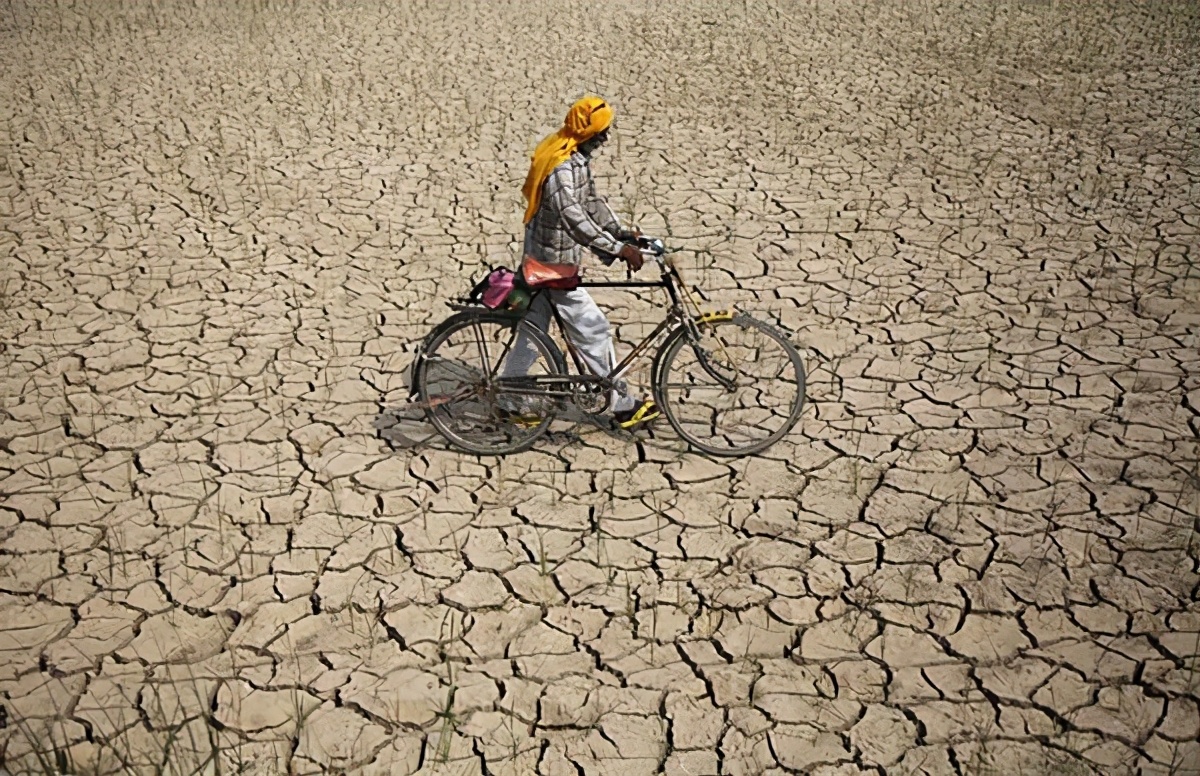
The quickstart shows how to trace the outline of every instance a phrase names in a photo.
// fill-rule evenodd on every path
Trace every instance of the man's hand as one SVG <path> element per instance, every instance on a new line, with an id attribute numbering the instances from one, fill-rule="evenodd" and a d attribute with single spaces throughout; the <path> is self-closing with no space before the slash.
<path id="1" fill-rule="evenodd" d="M 626 242 L 621 248 L 618 256 L 627 263 L 631 271 L 636 272 L 641 269 L 644 263 L 644 259 L 637 247 Z"/>

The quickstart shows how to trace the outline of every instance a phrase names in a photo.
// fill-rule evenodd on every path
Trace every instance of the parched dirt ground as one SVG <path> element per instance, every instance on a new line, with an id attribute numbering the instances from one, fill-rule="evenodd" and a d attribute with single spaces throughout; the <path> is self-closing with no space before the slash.
<path id="1" fill-rule="evenodd" d="M 1200 269 L 1200 25 L 1195 4 L 1159 2 L 576 2 L 46 2 L 7 0 L 0 9 L 0 365 L 0 745 L 9 771 L 48 771 L 62 752 L 76 773 L 161 772 L 218 772 L 409 774 L 1179 774 L 1199 772 Z M 756 459 L 713 462 L 689 452 L 666 430 L 639 438 L 564 426 L 534 451 L 500 460 L 449 452 L 403 401 L 415 344 L 447 311 L 441 301 L 517 250 L 527 153 L 585 89 L 604 93 L 618 106 L 617 133 L 595 164 L 615 209 L 675 245 L 714 308 L 734 304 L 780 322 L 805 349 L 810 401 L 794 434 Z M 652 298 L 604 295 L 626 347 L 656 318 Z"/>

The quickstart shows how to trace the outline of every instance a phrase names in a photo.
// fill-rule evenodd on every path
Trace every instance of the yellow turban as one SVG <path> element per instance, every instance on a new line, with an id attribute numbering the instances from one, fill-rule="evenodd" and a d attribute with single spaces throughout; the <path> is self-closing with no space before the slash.
<path id="1" fill-rule="evenodd" d="M 540 204 L 542 187 L 546 179 L 557 166 L 570 157 L 580 144 L 602 132 L 611 125 L 614 115 L 613 108 L 603 99 L 593 95 L 588 95 L 574 103 L 568 113 L 561 129 L 543 139 L 534 151 L 529 172 L 522 191 L 528 203 L 523 222 L 528 223 L 536 213 Z"/>

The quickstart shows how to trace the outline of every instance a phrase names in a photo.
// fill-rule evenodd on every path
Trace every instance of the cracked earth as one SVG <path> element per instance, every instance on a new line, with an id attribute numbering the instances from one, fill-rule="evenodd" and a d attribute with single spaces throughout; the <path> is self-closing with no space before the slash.
<path id="1" fill-rule="evenodd" d="M 1200 774 L 1198 514 L 1200 510 L 1200 324 L 1197 12 L 1191 3 L 787 2 L 453 2 L 389 8 L 309 2 L 13 3 L 1 11 L 0 192 L 0 747 L 7 770 L 44 772 L 36 757 L 68 757 L 77 773 L 213 772 L 321 774 L 1134 774 Z M 618 436 L 584 425 L 560 428 L 533 451 L 499 460 L 450 452 L 403 403 L 415 343 L 448 312 L 441 301 L 517 251 L 527 153 L 585 89 L 617 104 L 617 130 L 595 166 L 616 211 L 673 244 L 712 307 L 738 306 L 778 322 L 805 349 L 810 399 L 796 432 L 759 457 L 715 462 L 691 453 L 669 434 Z M 624 348 L 657 321 L 653 298 L 602 293 Z"/>

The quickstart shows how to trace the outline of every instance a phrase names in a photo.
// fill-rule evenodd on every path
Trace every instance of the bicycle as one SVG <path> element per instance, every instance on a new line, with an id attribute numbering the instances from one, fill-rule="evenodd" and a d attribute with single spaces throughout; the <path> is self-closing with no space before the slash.
<path id="1" fill-rule="evenodd" d="M 615 385 L 656 341 L 662 338 L 651 367 L 653 398 L 675 432 L 695 449 L 716 456 L 741 456 L 761 452 L 793 429 L 804 407 L 805 371 L 799 352 L 781 331 L 742 312 L 702 312 L 685 284 L 677 266 L 660 239 L 639 238 L 642 255 L 661 270 L 659 281 L 582 281 L 578 287 L 664 288 L 670 301 L 665 319 L 605 376 L 590 373 L 566 333 L 557 309 L 552 310 L 576 369 L 570 372 L 565 356 L 548 333 L 525 321 L 521 313 L 490 309 L 469 297 L 446 303 L 456 312 L 432 330 L 420 347 L 412 371 L 409 400 L 422 407 L 433 426 L 452 445 L 469 453 L 502 455 L 527 450 L 548 430 L 556 415 L 570 404 L 590 415 L 606 411 Z M 535 351 L 533 367 L 519 375 L 504 375 L 503 365 L 522 332 Z"/>

